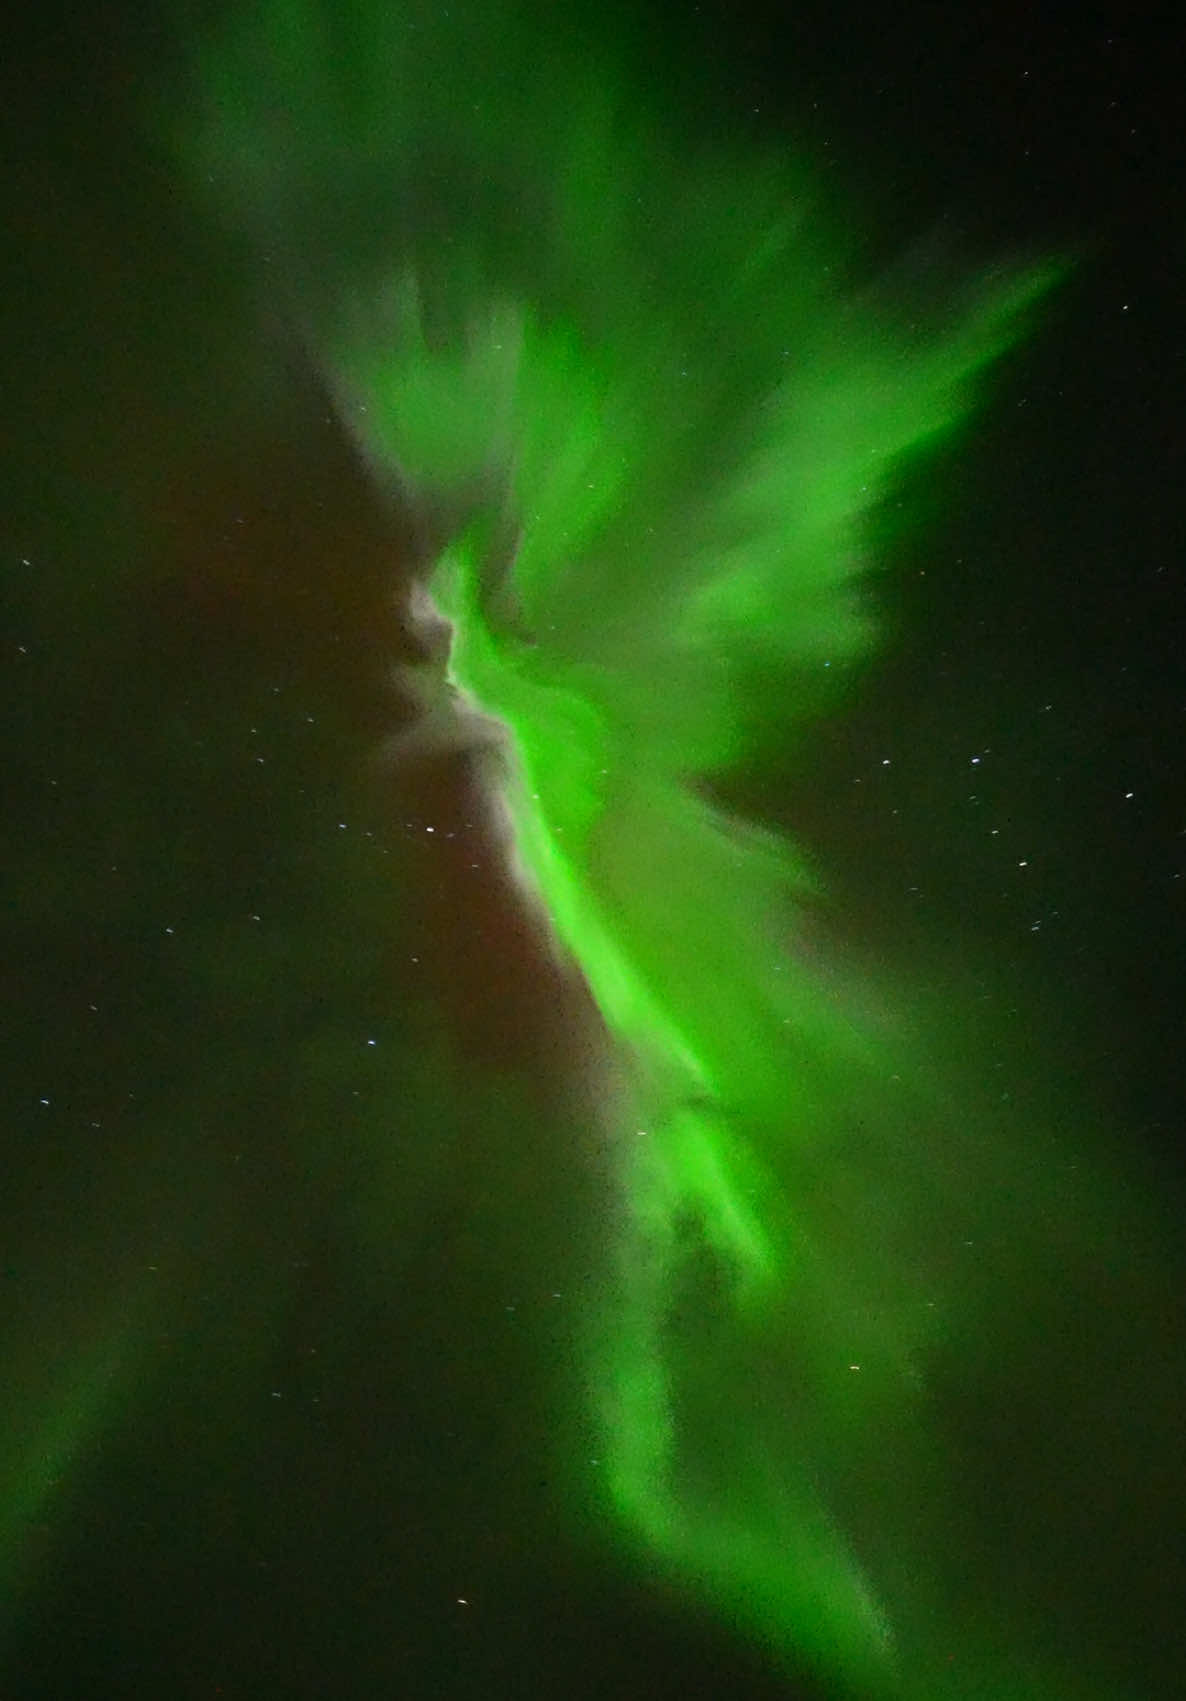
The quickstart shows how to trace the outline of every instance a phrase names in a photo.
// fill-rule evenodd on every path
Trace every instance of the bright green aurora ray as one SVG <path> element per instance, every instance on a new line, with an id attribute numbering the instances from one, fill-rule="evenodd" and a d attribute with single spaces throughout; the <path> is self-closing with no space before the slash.
<path id="1" fill-rule="evenodd" d="M 841 1199 L 849 1183 L 833 1132 L 850 1098 L 876 1104 L 905 1043 L 825 989 L 795 951 L 798 921 L 819 891 L 806 859 L 781 835 L 734 818 L 705 784 L 744 759 L 758 729 L 796 734 L 875 640 L 862 579 L 877 564 L 900 483 L 969 417 L 983 372 L 1015 340 L 1054 276 L 1046 266 L 998 274 L 938 312 L 866 284 L 823 222 L 811 185 L 785 164 L 698 142 L 666 119 L 650 127 L 592 43 L 496 4 L 447 21 L 437 8 L 272 0 L 214 43 L 203 64 L 200 169 L 266 252 L 266 276 L 312 349 L 380 482 L 397 492 L 422 529 L 427 567 L 420 608 L 452 623 L 447 689 L 417 688 L 502 729 L 497 798 L 525 899 L 545 914 L 556 949 L 584 975 L 615 1046 L 603 1093 L 622 1189 L 613 1275 L 582 1366 L 600 1438 L 592 1490 L 627 1539 L 767 1642 L 866 1697 L 1088 1695 L 1000 1655 L 990 1616 L 926 1580 L 942 1473 L 916 1388 L 937 1313 L 888 1202 L 879 1244 L 826 1229 L 829 1161 Z"/>

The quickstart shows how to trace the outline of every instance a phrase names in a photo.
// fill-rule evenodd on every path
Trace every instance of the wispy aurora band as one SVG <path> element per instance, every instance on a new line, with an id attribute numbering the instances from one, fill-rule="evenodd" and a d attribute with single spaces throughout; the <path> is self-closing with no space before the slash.
<path id="1" fill-rule="evenodd" d="M 982 372 L 1014 342 L 1054 274 L 1042 267 L 1001 276 L 937 315 L 846 283 L 841 244 L 823 238 L 815 198 L 783 162 L 745 158 L 645 123 L 589 43 L 539 34 L 530 15 L 485 5 L 451 24 L 434 8 L 355 5 L 344 11 L 280 0 L 248 11 L 205 55 L 202 168 L 247 221 L 379 478 L 397 487 L 434 541 L 428 591 L 454 629 L 447 671 L 456 694 L 506 731 L 501 793 L 524 894 L 545 913 L 557 948 L 581 970 L 623 1062 L 604 1095 L 618 1138 L 623 1197 L 613 1294 L 583 1367 L 602 1437 L 599 1470 L 610 1512 L 636 1540 L 761 1635 L 869 1695 L 935 1695 L 940 1652 L 901 1645 L 895 1601 L 855 1551 L 792 1426 L 749 1413 L 746 1386 L 697 1392 L 671 1336 L 673 1294 L 701 1284 L 714 1385 L 728 1380 L 821 1285 L 783 1156 L 814 1137 L 818 1103 L 847 1070 L 885 1081 L 894 1065 L 882 1041 L 826 998 L 789 949 L 801 901 L 818 890 L 806 860 L 781 836 L 728 815 L 701 782 L 738 764 L 763 716 L 790 730 L 812 713 L 875 640 L 860 584 L 886 534 L 887 502 L 911 467 L 968 419 Z M 908 1401 L 902 1376 L 921 1325 L 888 1317 L 881 1326 L 880 1400 Z M 850 1375 L 838 1300 L 799 1373 L 822 1384 Z M 842 1430 L 865 1410 L 851 1385 L 814 1397 Z M 779 678 L 773 715 L 752 686 Z M 715 1479 L 694 1463 L 719 1445 Z M 1011 1682 L 976 1694 L 1030 1694 Z"/>

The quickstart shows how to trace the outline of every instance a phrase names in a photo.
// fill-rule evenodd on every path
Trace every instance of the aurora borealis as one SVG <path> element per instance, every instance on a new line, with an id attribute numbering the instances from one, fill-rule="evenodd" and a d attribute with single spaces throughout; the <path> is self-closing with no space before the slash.
<path id="1" fill-rule="evenodd" d="M 709 64 L 660 78 L 642 11 L 588 24 L 502 4 L 472 12 L 272 0 L 193 24 L 129 109 L 184 210 L 159 246 L 218 281 L 195 352 L 185 347 L 187 289 L 165 262 L 152 287 L 97 277 L 99 347 L 145 349 L 101 404 L 119 424 L 62 453 L 116 469 L 70 489 L 14 549 L 13 642 L 34 681 L 13 711 L 12 961 L 31 965 L 12 1031 L 19 1133 L 7 1232 L 6 1356 L 17 1398 L 0 1434 L 5 1658 L 13 1694 L 688 1694 L 1128 1701 L 1174 1666 L 1157 1590 L 1171 1591 L 1176 1256 L 1163 1153 L 1126 1149 L 1077 988 L 970 916 L 959 882 L 999 847 L 1015 881 L 1060 865 L 1038 787 L 1000 780 L 1023 686 L 1004 681 L 998 721 L 948 660 L 961 615 L 935 640 L 895 585 L 959 575 L 953 538 L 1004 524 L 1033 371 L 1049 370 L 1094 259 L 1073 228 L 1012 246 L 865 237 L 857 199 L 804 141 L 716 120 Z M 923 855 L 950 691 L 951 732 L 985 822 Z M 1020 898 L 1028 943 L 1080 903 Z M 900 811 L 916 821 L 905 902 L 892 896 Z M 1005 567 L 995 599 L 968 582 L 966 606 L 1009 612 Z M 876 829 L 856 792 L 899 799 Z M 181 351 L 153 366 L 159 323 Z"/>

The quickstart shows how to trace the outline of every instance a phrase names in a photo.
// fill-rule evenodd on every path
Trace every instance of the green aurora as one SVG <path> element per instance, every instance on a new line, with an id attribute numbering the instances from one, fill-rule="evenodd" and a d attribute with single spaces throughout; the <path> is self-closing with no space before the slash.
<path id="1" fill-rule="evenodd" d="M 193 107 L 171 123 L 198 183 L 262 256 L 260 292 L 310 349 L 361 452 L 420 537 L 425 615 L 451 624 L 446 680 L 428 663 L 403 682 L 429 705 L 422 732 L 476 725 L 523 902 L 544 915 L 557 956 L 588 985 L 607 1033 L 595 1094 L 615 1191 L 605 1278 L 570 1375 L 598 1439 L 592 1459 L 565 1459 L 574 1520 L 602 1521 L 626 1561 L 667 1570 L 774 1653 L 861 1698 L 1089 1699 L 1118 1692 L 1079 1670 L 996 1591 L 1008 1574 L 969 1543 L 928 1387 L 955 1355 L 974 1363 L 1016 1288 L 952 1267 L 967 1226 L 1004 1212 L 1016 1260 L 1031 1276 L 1108 1238 L 1125 1212 L 1086 1183 L 1078 1222 L 1042 1248 L 1049 1198 L 1040 1180 L 1010 1199 L 1021 1142 L 966 1105 L 972 1086 L 943 1066 L 944 1026 L 875 975 L 821 974 L 810 944 L 827 889 L 806 851 L 724 803 L 726 777 L 774 741 L 793 746 L 855 678 L 879 639 L 870 579 L 897 543 L 902 493 L 942 474 L 943 455 L 971 420 L 992 364 L 1021 339 L 1061 271 L 1052 263 L 1008 268 L 945 291 L 869 280 L 837 210 L 796 164 L 697 137 L 695 122 L 645 100 L 596 40 L 495 4 L 449 23 L 436 7 L 270 0 L 206 43 Z"/>

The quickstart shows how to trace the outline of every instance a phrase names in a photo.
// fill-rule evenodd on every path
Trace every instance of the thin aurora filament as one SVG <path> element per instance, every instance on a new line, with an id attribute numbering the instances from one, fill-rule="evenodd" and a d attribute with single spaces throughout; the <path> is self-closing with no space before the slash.
<path id="1" fill-rule="evenodd" d="M 704 782 L 739 765 L 764 723 L 796 738 L 877 641 L 864 578 L 879 561 L 894 493 L 971 418 L 982 376 L 1017 340 L 1056 276 L 1049 266 L 998 275 L 934 310 L 857 282 L 808 178 L 782 163 L 690 146 L 637 116 L 626 82 L 496 6 L 456 33 L 431 8 L 354 8 L 340 30 L 317 4 L 275 0 L 206 53 L 202 169 L 267 251 L 283 304 L 312 348 L 362 453 L 423 525 L 425 594 L 452 630 L 447 677 L 457 700 L 503 730 L 500 802 L 523 895 L 546 917 L 556 951 L 587 983 L 619 1058 L 603 1100 L 622 1198 L 603 1303 L 572 1381 L 589 1393 L 599 1444 L 596 1494 L 628 1540 L 767 1643 L 870 1697 L 1055 1695 L 1044 1675 L 1017 1684 L 989 1633 L 961 1620 L 925 1572 L 941 1483 L 916 1386 L 935 1323 L 908 1254 L 844 1242 L 820 1201 L 853 1091 L 874 1107 L 895 1066 L 894 1048 L 807 974 L 794 947 L 801 916 L 822 890 L 808 856 L 778 833 L 728 813 Z"/>

